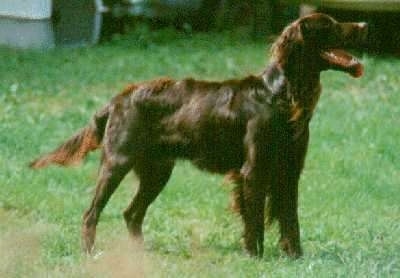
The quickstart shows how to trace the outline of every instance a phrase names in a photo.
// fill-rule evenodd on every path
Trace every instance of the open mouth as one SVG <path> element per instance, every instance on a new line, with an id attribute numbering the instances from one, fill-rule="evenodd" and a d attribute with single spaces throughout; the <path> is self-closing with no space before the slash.
<path id="1" fill-rule="evenodd" d="M 361 77 L 363 73 L 363 65 L 359 61 L 359 60 L 347 52 L 343 50 L 339 49 L 329 49 L 321 52 L 321 58 L 325 60 L 329 65 L 330 68 L 343 71 L 348 73 L 352 76 L 356 78 Z"/>

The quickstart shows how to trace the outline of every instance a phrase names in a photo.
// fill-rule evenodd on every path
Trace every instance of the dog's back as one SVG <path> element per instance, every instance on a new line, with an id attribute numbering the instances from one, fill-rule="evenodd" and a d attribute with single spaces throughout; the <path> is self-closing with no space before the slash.
<path id="1" fill-rule="evenodd" d="M 248 122 L 252 117 L 269 116 L 268 107 L 271 101 L 271 94 L 259 77 L 251 76 L 242 80 L 230 80 L 223 82 L 210 82 L 187 79 L 180 81 L 174 81 L 170 79 L 162 79 L 131 86 L 121 94 L 113 99 L 110 106 L 110 113 L 103 143 L 105 148 L 110 149 L 118 148 L 128 153 L 133 157 L 141 157 L 145 156 L 149 159 L 173 159 L 182 158 L 191 160 L 194 164 L 203 169 L 214 172 L 225 173 L 230 170 L 239 170 L 244 160 L 244 151 L 243 144 Z"/>

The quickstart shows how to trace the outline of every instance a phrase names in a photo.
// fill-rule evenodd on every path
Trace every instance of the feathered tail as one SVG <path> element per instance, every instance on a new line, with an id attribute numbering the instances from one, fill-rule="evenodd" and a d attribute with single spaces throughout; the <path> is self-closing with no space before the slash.
<path id="1" fill-rule="evenodd" d="M 100 147 L 103 137 L 105 128 L 109 114 L 108 106 L 96 113 L 90 124 L 78 132 L 55 150 L 45 155 L 40 157 L 29 164 L 30 168 L 36 169 L 48 166 L 50 164 L 57 164 L 63 166 L 73 165 L 78 163 L 90 152 Z"/>

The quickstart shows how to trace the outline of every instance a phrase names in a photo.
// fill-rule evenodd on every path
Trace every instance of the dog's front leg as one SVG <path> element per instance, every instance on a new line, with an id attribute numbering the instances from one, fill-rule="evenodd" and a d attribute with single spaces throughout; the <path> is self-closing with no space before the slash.
<path id="1" fill-rule="evenodd" d="M 270 120 L 259 117 L 248 122 L 245 142 L 246 160 L 240 171 L 240 176 L 238 190 L 240 191 L 236 193 L 239 197 L 239 211 L 242 217 L 244 224 L 244 245 L 246 250 L 250 255 L 262 257 L 264 249 L 263 245 L 264 239 L 264 222 L 265 218 L 264 215 L 267 190 L 270 177 L 265 168 L 268 158 L 266 145 L 270 139 Z"/>
<path id="2" fill-rule="evenodd" d="M 308 144 L 309 135 L 308 126 L 300 137 L 291 142 L 281 150 L 281 155 L 278 159 L 278 171 L 277 172 L 278 178 L 276 186 L 276 193 L 275 200 L 278 200 L 277 206 L 279 224 L 281 237 L 279 243 L 281 248 L 288 256 L 296 258 L 302 255 L 302 251 L 300 243 L 300 235 L 297 208 L 298 210 L 298 183 L 303 166 Z"/>
<path id="3" fill-rule="evenodd" d="M 264 249 L 263 242 L 264 244 L 264 211 L 266 196 L 266 192 L 264 184 L 257 177 L 258 175 L 254 173 L 250 168 L 248 173 L 243 173 L 242 191 L 241 193 L 242 199 L 240 211 L 244 224 L 244 245 L 247 252 L 253 256 L 262 257 Z"/>
<path id="4" fill-rule="evenodd" d="M 240 197 L 241 195 L 240 211 L 244 224 L 244 242 L 245 248 L 250 255 L 262 257 L 264 249 L 263 245 L 264 239 L 264 216 L 266 197 L 268 185 L 268 176 L 265 170 L 266 160 L 267 156 L 265 152 L 265 143 L 269 140 L 265 136 L 267 130 L 267 125 L 265 121 L 256 120 L 249 123 L 245 140 L 246 148 L 246 160 L 240 171 L 241 176 Z"/>

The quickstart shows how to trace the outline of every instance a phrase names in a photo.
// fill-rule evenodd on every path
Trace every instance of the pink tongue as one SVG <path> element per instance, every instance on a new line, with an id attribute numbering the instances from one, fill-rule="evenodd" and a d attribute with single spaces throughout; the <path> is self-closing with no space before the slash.
<path id="1" fill-rule="evenodd" d="M 363 75 L 363 66 L 358 60 L 348 53 L 340 49 L 330 49 L 330 50 L 323 52 L 321 55 L 328 63 L 335 67 L 347 72 L 354 77 L 357 78 Z"/>

